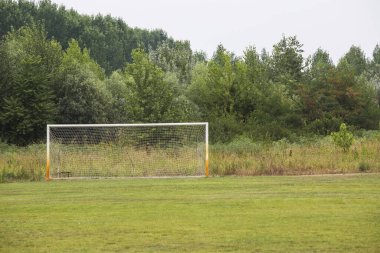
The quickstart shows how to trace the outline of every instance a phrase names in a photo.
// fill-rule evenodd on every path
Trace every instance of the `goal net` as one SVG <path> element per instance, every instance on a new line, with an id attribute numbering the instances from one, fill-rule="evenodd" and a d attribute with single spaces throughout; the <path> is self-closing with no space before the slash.
<path id="1" fill-rule="evenodd" d="M 150 124 L 119 124 L 63 125 L 47 125 L 47 156 L 46 179 L 52 179 L 78 177 L 88 178 L 109 177 L 162 177 L 185 176 L 208 176 L 208 123 L 154 123 Z"/>

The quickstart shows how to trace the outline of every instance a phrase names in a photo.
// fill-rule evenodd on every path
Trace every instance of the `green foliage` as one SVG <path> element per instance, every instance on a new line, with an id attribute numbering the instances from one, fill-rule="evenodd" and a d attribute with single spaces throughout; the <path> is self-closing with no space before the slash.
<path id="1" fill-rule="evenodd" d="M 150 57 L 152 61 L 156 65 L 166 72 L 171 72 L 176 74 L 179 81 L 182 85 L 186 85 L 190 83 L 191 79 L 191 69 L 193 65 L 192 52 L 189 41 L 178 41 L 174 42 L 174 46 L 170 41 L 166 41 L 159 45 L 156 50 L 152 50 L 150 53 Z"/>
<path id="2" fill-rule="evenodd" d="M 24 27 L 7 35 L 0 47 L 3 63 L 0 67 L 1 72 L 5 74 L 0 80 L 0 116 L 1 138 L 8 142 L 20 145 L 25 145 L 35 141 L 39 141 L 45 132 L 46 124 L 54 120 L 56 113 L 56 109 L 53 102 L 54 96 L 52 88 L 52 77 L 56 70 L 61 59 L 61 53 L 59 45 L 54 41 L 47 41 L 46 34 L 42 27 L 38 25 L 33 25 L 30 27 Z"/>
<path id="3" fill-rule="evenodd" d="M 110 93 L 110 103 L 111 107 L 108 116 L 108 122 L 113 123 L 120 123 L 129 122 L 131 116 L 127 108 L 128 103 L 127 99 L 129 92 L 123 73 L 120 71 L 114 71 L 105 81 L 106 90 Z"/>
<path id="4" fill-rule="evenodd" d="M 307 74 L 308 74 L 310 79 L 313 80 L 313 84 L 316 82 L 321 82 L 327 80 L 328 75 L 330 70 L 334 68 L 334 66 L 329 54 L 325 51 L 319 48 L 313 55 L 311 59 L 311 61 L 310 68 Z"/>
<path id="5" fill-rule="evenodd" d="M 352 68 L 354 72 L 357 76 L 363 73 L 366 68 L 368 63 L 363 51 L 358 47 L 356 46 L 351 46 L 350 50 L 345 54 L 343 58 L 341 58 L 338 64 L 338 68 L 341 64 L 347 64 Z"/>
<path id="6" fill-rule="evenodd" d="M 326 135 L 338 130 L 340 123 L 345 122 L 355 129 L 377 129 L 380 118 L 380 52 L 378 44 L 373 51 L 373 59 L 367 59 L 360 47 L 352 46 L 335 67 L 327 51 L 319 49 L 309 58 L 304 59 L 302 45 L 295 36 L 283 36 L 270 52 L 263 50 L 259 54 L 254 46 L 249 46 L 239 58 L 219 44 L 210 61 L 203 52 L 193 52 L 189 41 L 174 41 L 162 30 L 149 31 L 127 26 L 122 19 L 99 15 L 94 16 L 80 15 L 74 10 L 69 10 L 48 0 L 38 2 L 5 0 L 0 2 L 0 63 L 0 139 L 22 145 L 32 142 L 41 141 L 44 137 L 44 124 L 49 123 L 96 123 L 210 121 L 210 138 L 212 142 L 229 142 L 238 136 L 243 135 L 255 140 L 267 140 L 294 139 L 298 136 L 311 134 Z"/>
<path id="7" fill-rule="evenodd" d="M 239 96 L 244 97 L 243 84 L 245 77 L 245 64 L 239 60 L 234 59 L 233 55 L 226 50 L 220 45 L 213 57 L 208 63 L 199 63 L 194 66 L 192 76 L 192 81 L 187 90 L 187 94 L 191 101 L 195 103 L 199 108 L 201 112 L 203 120 L 210 122 L 210 127 L 212 134 L 211 139 L 215 142 L 221 141 L 224 142 L 231 140 L 236 135 L 242 133 L 243 128 L 240 122 L 240 111 L 247 114 L 242 104 L 243 100 L 239 100 Z"/>
<path id="8" fill-rule="evenodd" d="M 355 70 L 351 64 L 346 60 L 342 59 L 337 68 L 326 62 L 322 64 L 313 61 L 310 70 L 309 83 L 300 89 L 300 95 L 303 106 L 304 115 L 309 129 L 314 129 L 314 133 L 328 133 L 335 130 L 336 122 L 347 122 L 351 125 L 366 129 L 376 129 L 380 111 L 376 99 L 376 91 L 372 81 L 365 76 L 355 76 Z M 319 129 L 314 126 L 319 125 L 322 123 L 323 127 Z M 323 58 L 322 62 L 326 60 L 327 54 Z M 324 55 L 320 55 L 317 59 Z"/>
<path id="9" fill-rule="evenodd" d="M 292 36 L 288 37 L 283 36 L 279 42 L 273 46 L 272 61 L 274 74 L 273 77 L 275 81 L 286 82 L 293 86 L 295 86 L 291 84 L 295 81 L 300 81 L 302 76 L 302 71 L 304 67 L 304 60 L 302 55 L 303 51 L 302 47 L 303 45 L 297 40 L 296 36 Z"/>
<path id="10" fill-rule="evenodd" d="M 57 121 L 61 123 L 106 123 L 110 107 L 110 95 L 106 88 L 102 79 L 104 75 L 102 69 L 97 65 L 95 61 L 91 59 L 86 48 L 82 52 L 76 40 L 72 40 L 62 59 L 62 63 L 56 76 L 54 82 L 54 92 L 56 96 L 56 103 L 58 111 Z"/>
<path id="11" fill-rule="evenodd" d="M 0 0 L 0 39 L 13 29 L 18 29 L 25 25 L 33 23 L 35 21 L 34 16 L 36 13 L 36 6 L 33 2 L 25 0 L 16 1 L 12 0 Z"/>
<path id="12" fill-rule="evenodd" d="M 249 46 L 244 52 L 244 57 L 243 55 L 244 62 L 247 66 L 247 77 L 248 81 L 252 84 L 263 84 L 269 82 L 270 78 L 270 70 L 269 61 L 270 61 L 269 57 L 264 50 L 261 55 L 257 53 L 256 48 L 252 46 Z"/>
<path id="13" fill-rule="evenodd" d="M 83 67 L 88 69 L 93 73 L 95 74 L 97 78 L 103 80 L 105 76 L 104 77 L 104 72 L 102 68 L 99 66 L 97 62 L 90 57 L 89 50 L 85 47 L 82 51 L 77 41 L 73 39 L 69 41 L 69 46 L 66 50 L 66 53 L 62 63 L 63 67 L 74 66 L 83 66 Z"/>
<path id="14" fill-rule="evenodd" d="M 49 38 L 55 38 L 66 49 L 71 38 L 77 40 L 81 46 L 89 49 L 91 57 L 109 74 L 113 71 L 122 68 L 126 62 L 131 61 L 131 54 L 132 50 L 139 47 L 147 50 L 157 48 L 158 45 L 165 41 L 174 42 L 163 30 L 149 30 L 129 27 L 123 20 L 109 16 L 96 15 L 96 16 L 81 15 L 77 12 L 71 9 L 69 10 L 64 7 L 54 3 L 50 0 L 42 0 L 38 2 L 34 2 L 23 0 L 16 1 L 10 0 L 2 0 L 0 3 L 0 38 L 13 28 L 18 29 L 25 25 L 29 25 L 34 21 L 43 21 L 47 31 Z"/>
<path id="15" fill-rule="evenodd" d="M 302 127 L 302 120 L 299 113 L 297 113 L 298 109 L 298 102 L 288 94 L 287 89 L 284 85 L 278 85 L 270 84 L 270 85 L 259 86 L 259 92 L 257 98 L 257 108 L 252 112 L 248 121 L 249 131 L 249 136 L 256 140 L 278 140 L 284 138 L 290 137 L 292 131 L 296 131 Z"/>
<path id="16" fill-rule="evenodd" d="M 380 65 L 380 48 L 379 44 L 377 44 L 374 49 L 373 52 L 373 63 L 378 64 L 376 65 Z"/>
<path id="17" fill-rule="evenodd" d="M 143 50 L 137 49 L 132 52 L 133 62 L 127 65 L 124 73 L 128 91 L 127 98 L 127 111 L 132 114 L 130 120 L 137 122 L 160 122 L 179 121 L 187 119 L 195 114 L 196 108 L 185 98 L 181 96 L 178 87 L 178 80 L 175 76 L 169 75 L 165 75 L 164 71 L 153 63 L 148 56 Z M 189 113 L 188 117 L 185 113 Z"/>
<path id="18" fill-rule="evenodd" d="M 344 123 L 343 122 L 340 126 L 339 132 L 335 132 L 331 133 L 331 135 L 335 144 L 339 147 L 343 149 L 344 152 L 348 152 L 353 143 L 354 139 L 353 135 L 347 128 L 346 124 Z"/>
<path id="19" fill-rule="evenodd" d="M 164 72 L 153 64 L 150 61 L 146 53 L 141 50 L 136 50 L 132 52 L 132 63 L 128 64 L 126 68 L 125 75 L 129 91 L 128 104 L 127 103 L 128 109 L 133 115 L 133 119 L 137 122 L 157 122 L 164 121 L 164 114 L 169 108 L 173 95 L 173 90 L 164 81 Z"/>
<path id="20" fill-rule="evenodd" d="M 310 132 L 320 135 L 327 135 L 334 131 L 337 131 L 342 122 L 342 120 L 333 116 L 329 114 L 326 114 L 321 117 L 317 118 L 313 121 L 308 124 L 307 129 Z"/>

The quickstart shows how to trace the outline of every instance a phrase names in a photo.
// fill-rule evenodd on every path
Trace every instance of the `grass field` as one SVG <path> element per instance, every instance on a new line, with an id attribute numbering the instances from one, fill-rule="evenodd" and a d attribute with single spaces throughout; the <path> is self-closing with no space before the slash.
<path id="1" fill-rule="evenodd" d="M 376 174 L 356 175 L 277 177 L 233 177 L 182 179 L 143 179 L 30 182 L 0 184 L 0 252 L 380 252 L 380 175 Z"/>

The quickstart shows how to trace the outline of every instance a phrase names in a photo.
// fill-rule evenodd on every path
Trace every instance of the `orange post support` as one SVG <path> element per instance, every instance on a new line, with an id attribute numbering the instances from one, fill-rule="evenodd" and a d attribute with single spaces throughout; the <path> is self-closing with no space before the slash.
<path id="1" fill-rule="evenodd" d="M 207 158 L 206 163 L 205 167 L 206 165 L 205 172 L 205 176 L 208 177 L 209 175 L 209 168 L 208 159 Z"/>
<path id="2" fill-rule="evenodd" d="M 50 162 L 51 161 L 47 160 L 46 167 L 46 171 L 45 180 L 48 181 L 50 180 Z"/>

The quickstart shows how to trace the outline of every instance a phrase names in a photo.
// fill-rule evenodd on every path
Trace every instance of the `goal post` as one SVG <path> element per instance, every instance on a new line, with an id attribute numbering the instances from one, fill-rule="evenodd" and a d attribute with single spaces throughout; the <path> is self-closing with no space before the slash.
<path id="1" fill-rule="evenodd" d="M 54 179 L 73 178 L 142 177 L 209 176 L 208 159 L 208 122 L 194 122 L 192 123 L 157 123 L 135 124 L 57 124 L 47 125 L 46 148 L 46 180 Z"/>

